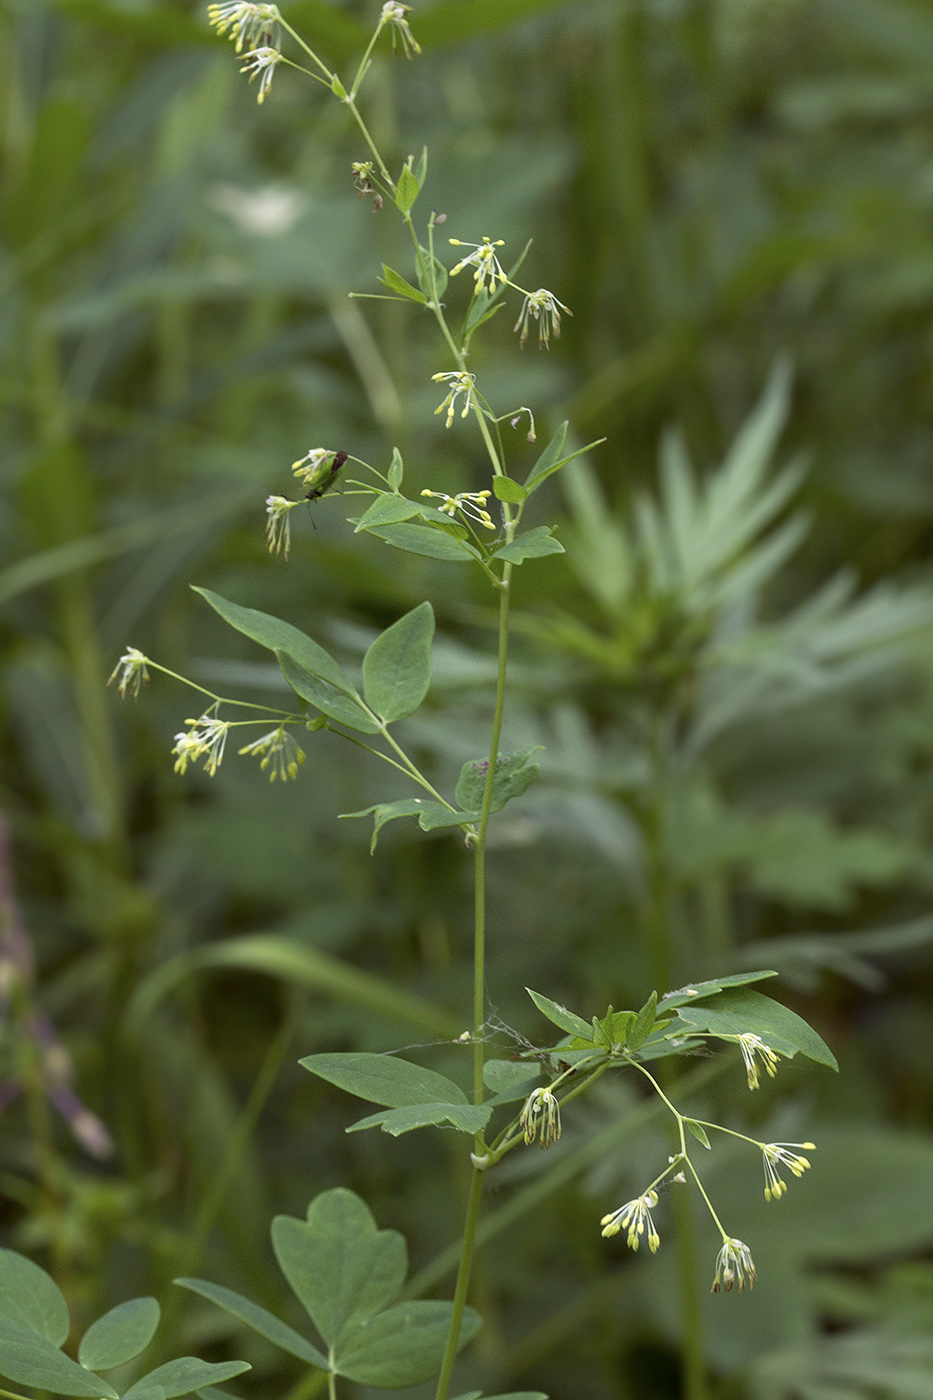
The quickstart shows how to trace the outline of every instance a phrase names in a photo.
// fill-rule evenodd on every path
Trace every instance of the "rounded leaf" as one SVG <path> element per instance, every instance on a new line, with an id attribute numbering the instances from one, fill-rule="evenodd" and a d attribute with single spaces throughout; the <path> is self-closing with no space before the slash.
<path id="1" fill-rule="evenodd" d="M 91 1370 L 105 1371 L 120 1366 L 140 1354 L 151 1340 L 159 1321 L 160 1311 L 158 1301 L 152 1297 L 142 1297 L 117 1305 L 92 1324 L 83 1337 L 79 1347 L 78 1358 L 81 1365 Z"/>

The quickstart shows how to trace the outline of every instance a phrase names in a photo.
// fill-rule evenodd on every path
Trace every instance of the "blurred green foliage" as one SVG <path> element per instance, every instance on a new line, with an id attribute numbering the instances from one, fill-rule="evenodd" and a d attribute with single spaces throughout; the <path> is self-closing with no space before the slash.
<path id="1" fill-rule="evenodd" d="M 396 162 L 429 145 L 428 200 L 460 239 L 534 240 L 527 267 L 574 310 L 549 354 L 520 352 L 502 317 L 477 349 L 476 366 L 504 402 L 533 406 L 542 443 L 567 415 L 581 443 L 606 434 L 609 444 L 565 473 L 564 558 L 530 562 L 517 578 L 518 645 L 505 748 L 544 746 L 541 783 L 501 818 L 490 864 L 490 1011 L 519 1037 L 542 1035 L 525 982 L 594 1015 L 710 973 L 775 966 L 784 998 L 815 1024 L 840 1058 L 839 1078 L 794 1064 L 750 1103 L 762 1136 L 816 1140 L 813 1171 L 767 1208 L 744 1156 L 719 1147 L 711 1166 L 760 1270 L 754 1294 L 702 1300 L 715 1393 L 769 1400 L 918 1396 L 933 1384 L 931 894 L 931 427 L 932 0 L 447 0 L 411 15 L 422 58 L 378 57 L 368 115 Z M 408 733 L 444 781 L 480 752 L 490 693 L 490 613 L 463 571 L 399 555 L 348 529 L 335 493 L 318 503 L 286 566 L 263 548 L 262 504 L 309 445 L 332 444 L 385 467 L 396 444 L 417 489 L 479 490 L 471 441 L 435 419 L 438 345 L 415 308 L 346 297 L 378 288 L 380 261 L 410 274 L 395 227 L 356 195 L 349 164 L 361 156 L 344 111 L 284 71 L 260 112 L 232 57 L 189 0 L 2 0 L 1 553 L 3 867 L 2 1238 L 52 1269 L 80 1325 L 135 1293 L 155 1293 L 198 1354 L 251 1360 L 253 1393 L 297 1385 L 301 1372 L 168 1284 L 192 1271 L 282 1307 L 267 1221 L 332 1186 L 351 1186 L 408 1238 L 416 1274 L 447 1287 L 436 1251 L 459 1233 L 463 1164 L 446 1139 L 343 1135 L 356 1109 L 297 1069 L 300 1054 L 451 1042 L 465 1026 L 470 879 L 458 841 L 388 827 L 373 859 L 363 825 L 333 819 L 387 797 L 368 759 L 318 734 L 298 783 L 271 790 L 256 764 L 178 778 L 168 752 L 193 703 L 163 681 L 121 707 L 104 682 L 128 642 L 204 683 L 264 699 L 278 673 L 188 590 L 191 582 L 287 618 L 355 662 L 377 631 L 430 595 L 439 621 L 433 688 Z M 598 1400 L 678 1394 L 678 1299 L 673 1247 L 647 1262 L 599 1239 L 598 1217 L 632 1194 L 668 1142 L 629 1084 L 615 1081 L 582 1106 L 545 1164 L 515 1153 L 489 1206 L 473 1301 L 485 1320 L 462 1383 Z M 304 0 L 282 7 L 338 67 L 366 42 L 372 6 Z M 690 1103 L 706 1118 L 742 1078 L 699 1069 Z M 430 1060 L 456 1073 L 455 1048 Z"/>

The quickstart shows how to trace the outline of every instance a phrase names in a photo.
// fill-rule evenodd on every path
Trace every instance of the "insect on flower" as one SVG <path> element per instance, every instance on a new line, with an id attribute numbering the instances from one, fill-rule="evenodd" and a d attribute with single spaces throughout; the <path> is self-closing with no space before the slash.
<path id="1" fill-rule="evenodd" d="M 306 499 L 310 501 L 317 500 L 334 485 L 336 476 L 346 461 L 348 456 L 347 451 L 337 451 L 327 468 L 321 465 L 313 476 L 308 478 L 308 483 L 310 488 L 306 494 Z"/>
<path id="2" fill-rule="evenodd" d="M 336 476 L 348 458 L 348 453 L 344 451 L 332 452 L 320 449 L 311 449 L 305 457 L 294 463 L 292 469 L 295 474 L 308 489 L 305 496 L 305 500 L 312 501 L 320 499 L 335 483 Z"/>

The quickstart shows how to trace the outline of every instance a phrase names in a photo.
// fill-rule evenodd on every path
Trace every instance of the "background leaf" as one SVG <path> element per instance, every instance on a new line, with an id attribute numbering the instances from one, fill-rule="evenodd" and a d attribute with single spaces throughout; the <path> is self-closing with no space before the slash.
<path id="1" fill-rule="evenodd" d="M 135 1357 L 148 1346 L 158 1325 L 160 1314 L 159 1304 L 155 1298 L 146 1297 L 132 1300 L 116 1306 L 90 1326 L 81 1339 L 78 1354 L 80 1364 L 90 1370 L 105 1371 L 122 1365 Z"/>
<path id="2" fill-rule="evenodd" d="M 451 1310 L 451 1304 L 437 1301 L 402 1303 L 373 1318 L 367 1327 L 351 1330 L 336 1350 L 335 1365 L 338 1373 L 360 1383 L 392 1388 L 416 1384 L 431 1377 L 439 1370 L 447 1337 Z M 481 1326 L 481 1319 L 471 1308 L 465 1308 L 460 1335 L 460 1347 L 475 1337 Z"/>
<path id="3" fill-rule="evenodd" d="M 292 1288 L 331 1350 L 345 1337 L 352 1338 L 396 1297 L 404 1282 L 407 1269 L 407 1248 L 403 1237 L 397 1231 L 379 1231 L 366 1205 L 352 1192 L 340 1187 L 320 1194 L 309 1206 L 306 1221 L 280 1215 L 273 1221 L 272 1238 L 277 1260 Z"/>
<path id="4" fill-rule="evenodd" d="M 174 1281 L 179 1285 L 213 1302 L 243 1322 L 278 1347 L 321 1370 L 329 1370 L 327 1358 L 299 1333 L 268 1311 L 231 1290 L 205 1280 L 182 1278 Z"/>
<path id="5" fill-rule="evenodd" d="M 1 1249 L 0 1254 L 0 1317 L 33 1331 L 56 1347 L 62 1346 L 70 1332 L 70 1320 L 65 1298 L 50 1276 L 38 1265 L 24 1256 L 8 1249 Z"/>

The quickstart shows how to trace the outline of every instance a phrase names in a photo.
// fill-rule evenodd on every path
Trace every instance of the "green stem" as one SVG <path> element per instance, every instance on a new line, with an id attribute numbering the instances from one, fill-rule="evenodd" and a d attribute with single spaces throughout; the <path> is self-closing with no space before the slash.
<path id="1" fill-rule="evenodd" d="M 474 1166 L 472 1177 L 465 1224 L 450 1327 L 436 1392 L 436 1400 L 447 1400 L 453 1368 L 458 1349 L 459 1335 L 468 1292 L 482 1189 L 485 1171 Z"/>
<path id="2" fill-rule="evenodd" d="M 507 672 L 511 565 L 505 564 L 500 589 L 497 684 L 489 754 L 480 819 L 475 840 L 473 1050 L 474 1102 L 481 1106 L 484 1096 L 483 1070 L 484 1056 L 482 1028 L 485 1017 L 485 848 L 504 713 Z M 470 1278 L 481 1194 L 486 1160 L 479 1166 L 475 1160 L 463 1237 L 450 1326 L 435 1400 L 447 1400 Z M 486 1159 L 485 1135 L 481 1131 L 476 1134 L 473 1158 Z"/>
<path id="3" fill-rule="evenodd" d="M 646 915 L 655 985 L 659 989 L 670 986 L 674 959 L 672 906 L 673 898 L 668 832 L 668 805 L 670 782 L 670 737 L 661 715 L 654 717 L 650 738 L 650 751 L 652 770 L 652 795 L 641 821 L 647 870 L 648 904 Z M 700 1309 L 695 1229 L 689 1201 L 675 1200 L 676 1239 L 683 1336 L 682 1388 L 683 1400 L 708 1400 L 702 1321 Z M 675 1116 L 683 1160 L 710 1204 L 686 1153 L 683 1117 L 664 1094 L 660 1083 L 641 1066 L 636 1065 L 650 1080 Z M 661 1083 L 670 1086 L 672 1067 L 666 1060 L 657 1067 Z"/>

